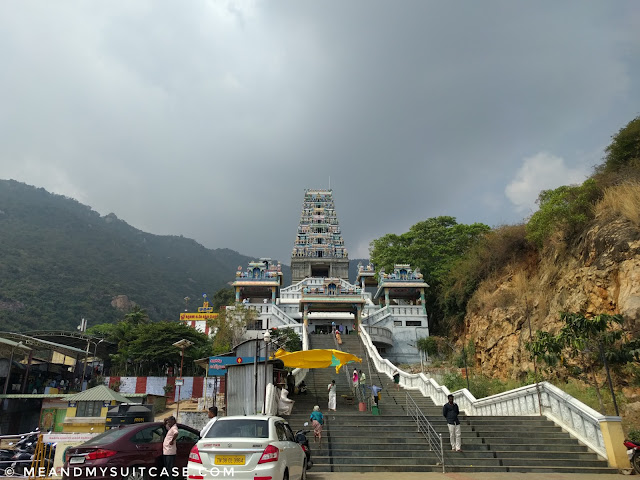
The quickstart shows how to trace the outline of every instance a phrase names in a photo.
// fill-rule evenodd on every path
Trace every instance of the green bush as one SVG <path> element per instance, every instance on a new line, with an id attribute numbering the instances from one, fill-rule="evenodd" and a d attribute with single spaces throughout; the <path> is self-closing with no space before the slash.
<path id="1" fill-rule="evenodd" d="M 417 343 L 417 347 L 419 351 L 424 352 L 431 357 L 438 356 L 440 352 L 439 351 L 438 342 L 437 338 L 433 336 L 428 337 L 420 338 Z"/>
<path id="2" fill-rule="evenodd" d="M 473 375 L 470 371 L 469 382 L 470 391 L 476 399 L 484 398 L 493 395 L 514 389 L 524 385 L 516 380 L 510 380 L 504 381 L 480 375 Z M 467 380 L 458 372 L 453 372 L 443 375 L 442 382 L 450 391 L 456 391 L 467 387 Z"/>
<path id="3" fill-rule="evenodd" d="M 593 206 L 602 193 L 595 180 L 591 178 L 585 181 L 581 186 L 562 186 L 552 190 L 545 190 L 540 193 L 538 200 L 539 210 L 533 214 L 526 226 L 527 238 L 541 249 L 545 242 L 554 232 L 563 231 L 569 238 L 593 217 Z"/>
<path id="4" fill-rule="evenodd" d="M 597 411 L 603 414 L 614 414 L 614 408 L 610 393 L 608 389 L 602 389 L 601 393 L 605 411 L 601 411 L 596 391 L 594 387 L 586 385 L 571 378 L 569 381 L 565 382 L 554 380 L 549 381 L 570 395 Z M 616 400 L 619 407 L 626 403 L 626 399 L 621 391 L 616 391 Z"/>
<path id="5" fill-rule="evenodd" d="M 636 443 L 640 443 L 640 430 L 634 429 L 633 429 L 628 432 L 627 438 L 632 441 Z"/>
<path id="6" fill-rule="evenodd" d="M 451 372 L 443 375 L 442 379 L 442 383 L 451 391 L 456 391 L 467 387 L 466 381 L 460 373 L 456 372 Z"/>

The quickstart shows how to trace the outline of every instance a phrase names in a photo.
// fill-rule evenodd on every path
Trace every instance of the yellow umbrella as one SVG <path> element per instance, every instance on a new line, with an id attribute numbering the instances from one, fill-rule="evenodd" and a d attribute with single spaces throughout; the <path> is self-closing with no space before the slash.
<path id="1" fill-rule="evenodd" d="M 336 373 L 339 373 L 340 368 L 347 363 L 356 362 L 363 362 L 360 358 L 354 355 L 334 349 L 316 349 L 294 352 L 288 352 L 284 349 L 280 349 L 273 354 L 275 358 L 283 361 L 284 366 L 292 368 L 325 368 L 332 366 L 336 366 Z"/>

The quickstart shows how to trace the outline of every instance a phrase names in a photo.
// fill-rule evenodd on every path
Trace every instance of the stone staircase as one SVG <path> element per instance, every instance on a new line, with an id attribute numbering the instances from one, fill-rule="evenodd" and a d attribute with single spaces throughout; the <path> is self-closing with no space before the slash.
<path id="1" fill-rule="evenodd" d="M 341 349 L 363 358 L 363 364 L 350 364 L 346 367 L 352 372 L 354 366 L 365 371 L 368 385 L 375 384 L 383 387 L 379 405 L 380 415 L 374 415 L 369 411 L 359 411 L 358 402 L 349 400 L 353 395 L 350 383 L 342 369 L 337 375 L 334 368 L 310 370 L 306 378 L 309 394 L 292 396 L 296 403 L 289 421 L 294 430 L 300 429 L 308 419 L 314 405 L 319 405 L 325 419 L 322 445 L 313 444 L 313 433 L 309 437 L 315 472 L 442 472 L 442 466 L 423 435 L 417 429 L 415 423 L 406 413 L 408 394 L 442 437 L 446 472 L 468 472 L 595 473 L 618 473 L 596 455 L 544 417 L 471 417 L 461 414 L 463 452 L 451 452 L 448 431 L 441 407 L 416 392 L 396 388 L 391 379 L 372 370 L 370 374 L 359 338 L 355 335 L 345 335 Z M 336 380 L 338 397 L 337 412 L 327 412 L 328 393 L 327 386 L 332 379 Z M 332 335 L 310 335 L 311 348 L 335 348 Z"/>

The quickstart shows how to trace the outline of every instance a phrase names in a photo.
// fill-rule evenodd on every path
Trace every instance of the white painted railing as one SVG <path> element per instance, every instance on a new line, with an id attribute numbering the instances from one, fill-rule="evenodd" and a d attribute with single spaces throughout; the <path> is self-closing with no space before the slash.
<path id="1" fill-rule="evenodd" d="M 310 287 L 315 288 L 322 287 L 324 284 L 325 278 L 317 277 L 309 277 L 297 283 L 281 289 L 280 292 L 281 293 L 281 298 L 285 298 L 282 294 L 289 294 L 299 292 L 301 292 L 304 287 Z M 361 287 L 359 285 L 355 285 L 343 279 L 337 279 L 339 284 L 343 288 L 347 289 L 351 288 L 354 289 Z"/>
<path id="2" fill-rule="evenodd" d="M 406 306 L 389 306 L 391 315 L 396 316 L 417 316 L 424 315 L 424 310 L 422 306 L 412 306 L 408 305 Z"/>
<path id="3" fill-rule="evenodd" d="M 372 327 L 364 324 L 363 328 L 366 329 L 369 336 L 378 337 L 382 338 L 384 340 L 389 344 L 394 344 L 392 339 L 393 335 L 391 330 L 387 328 L 383 327 Z"/>
<path id="4" fill-rule="evenodd" d="M 279 293 L 290 293 L 299 292 L 306 286 L 317 287 L 323 285 L 323 278 L 315 277 L 310 277 L 312 278 L 307 278 L 303 280 L 289 286 L 281 289 Z"/>
<path id="5" fill-rule="evenodd" d="M 280 297 L 281 300 L 299 300 L 301 297 L 301 291 L 297 291 L 295 292 L 281 292 Z"/>
<path id="6" fill-rule="evenodd" d="M 466 388 L 453 393 L 461 410 L 472 416 L 530 416 L 542 414 L 573 435 L 581 442 L 606 459 L 608 459 L 600 423 L 611 418 L 597 412 L 548 382 L 542 382 L 477 400 Z M 423 395 L 429 397 L 437 404 L 445 404 L 450 393 L 446 386 L 440 385 L 432 378 L 424 374 L 409 374 L 399 369 L 389 361 L 380 356 L 365 329 L 361 329 L 361 338 L 376 369 L 391 378 L 396 369 L 400 374 L 400 385 L 407 389 L 420 391 Z M 539 390 L 541 402 L 538 401 Z"/>
<path id="7" fill-rule="evenodd" d="M 271 310 L 271 314 L 280 320 L 288 326 L 290 326 L 295 329 L 300 328 L 301 323 L 295 320 L 288 315 L 284 312 L 277 306 L 273 305 Z"/>
<path id="8" fill-rule="evenodd" d="M 363 318 L 368 325 L 373 325 L 391 315 L 390 307 L 384 307 Z"/>

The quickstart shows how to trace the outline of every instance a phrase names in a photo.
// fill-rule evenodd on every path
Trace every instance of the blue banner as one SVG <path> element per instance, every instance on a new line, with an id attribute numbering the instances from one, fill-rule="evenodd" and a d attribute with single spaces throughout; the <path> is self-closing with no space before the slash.
<path id="1" fill-rule="evenodd" d="M 250 364 L 254 362 L 254 357 L 233 357 L 217 356 L 209 357 L 208 376 L 221 376 L 226 374 L 226 365 L 245 364 Z M 264 357 L 259 357 L 258 362 L 264 361 Z"/>

